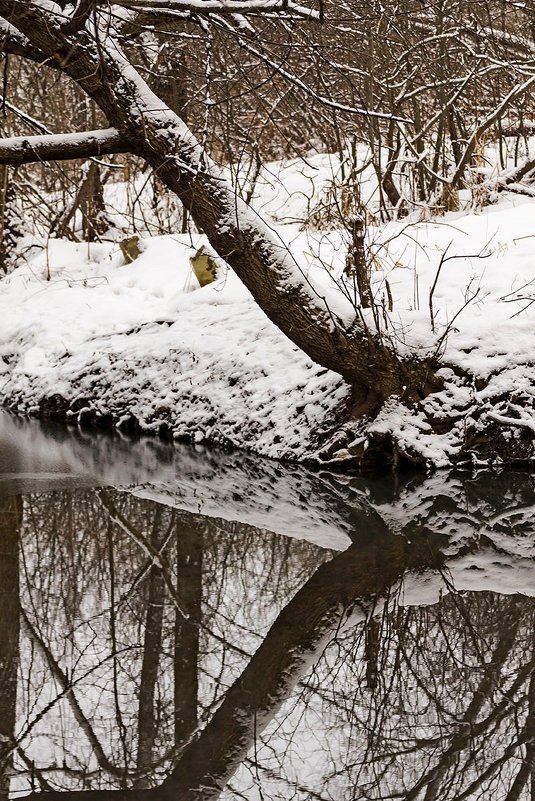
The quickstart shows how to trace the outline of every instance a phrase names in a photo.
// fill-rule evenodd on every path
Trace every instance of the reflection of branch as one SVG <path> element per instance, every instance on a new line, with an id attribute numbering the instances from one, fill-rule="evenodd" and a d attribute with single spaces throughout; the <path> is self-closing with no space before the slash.
<path id="1" fill-rule="evenodd" d="M 101 489 L 96 495 L 101 504 L 107 512 L 110 519 L 142 548 L 149 557 L 154 565 L 160 568 L 164 581 L 177 609 L 184 618 L 189 618 L 186 612 L 171 578 L 168 563 L 158 548 L 154 547 L 144 535 L 119 512 L 112 500 L 109 494 L 106 490 Z"/>
<path id="2" fill-rule="evenodd" d="M 516 751 L 527 741 L 528 735 L 524 730 L 521 735 L 513 742 L 506 747 L 500 757 L 491 763 L 469 786 L 459 794 L 455 796 L 455 801 L 466 801 L 473 798 L 476 791 L 487 783 L 490 778 L 499 770 L 514 756 Z"/>
<path id="3" fill-rule="evenodd" d="M 438 796 L 442 779 L 459 754 L 472 740 L 474 736 L 476 719 L 485 701 L 489 701 L 492 697 L 503 667 L 513 647 L 520 622 L 518 609 L 514 609 L 515 614 L 512 621 L 504 620 L 505 627 L 488 663 L 486 663 L 482 679 L 473 694 L 470 702 L 462 719 L 458 721 L 459 731 L 451 739 L 449 747 L 443 752 L 438 762 L 423 775 L 404 796 L 403 801 L 414 801 L 423 789 L 427 787 L 426 798 L 430 801 Z M 497 706 L 486 719 L 486 725 L 490 725 L 496 718 Z"/>
<path id="4" fill-rule="evenodd" d="M 43 654 L 52 674 L 60 686 L 64 695 L 67 699 L 76 721 L 84 733 L 93 750 L 100 767 L 116 776 L 122 776 L 124 771 L 120 770 L 109 761 L 89 721 L 83 712 L 75 695 L 72 685 L 54 657 L 50 649 L 45 643 L 36 629 L 30 621 L 24 609 L 21 608 L 21 621 L 30 639 L 36 644 Z"/>
<path id="5" fill-rule="evenodd" d="M 51 785 L 50 785 L 43 774 L 42 768 L 36 767 L 34 761 L 29 757 L 27 755 L 25 751 L 20 744 L 16 747 L 16 751 L 19 757 L 26 766 L 28 770 L 33 787 L 33 782 L 36 778 L 42 791 L 52 790 Z M 17 775 L 22 777 L 23 773 L 20 770 Z"/>
<path id="6" fill-rule="evenodd" d="M 74 688 L 78 684 L 82 682 L 109 660 L 125 654 L 131 651 L 133 647 L 129 646 L 122 649 L 118 653 L 113 652 L 101 660 L 98 664 L 91 667 L 84 673 L 75 680 L 70 682 L 68 686 L 59 693 L 42 709 L 37 713 L 33 720 L 27 723 L 26 727 L 17 737 L 13 745 L 13 749 L 18 748 L 20 743 L 27 738 L 34 728 L 59 701 L 67 696 Z M 45 801 L 45 797 L 50 800 L 61 797 L 63 801 L 66 795 L 61 791 L 53 791 L 43 794 L 35 794 L 35 799 L 39 798 L 39 801 Z M 85 797 L 99 791 L 82 791 Z M 102 796 L 97 796 L 99 801 L 103 801 Z M 33 793 L 27 797 L 34 797 Z"/>
<path id="7" fill-rule="evenodd" d="M 534 674 L 534 666 L 531 662 L 522 667 L 511 684 L 503 695 L 501 701 L 493 706 L 488 716 L 473 724 L 470 729 L 470 739 L 473 743 L 476 738 L 485 736 L 493 725 L 496 731 L 513 706 L 517 709 L 526 700 L 526 696 L 517 696 L 522 685 Z M 441 748 L 445 740 L 449 739 L 446 733 L 431 737 L 415 737 L 414 744 L 406 748 L 398 747 L 394 753 L 388 752 L 398 760 L 426 749 L 433 748 Z M 502 755 L 504 763 L 510 757 L 505 758 L 506 753 L 512 756 L 517 747 L 526 741 L 524 737 L 520 737 L 510 744 Z M 480 774 L 481 783 L 503 764 L 501 759 L 493 763 Z M 353 768 L 362 766 L 363 760 L 359 758 L 358 762 L 346 763 L 343 768 L 332 773 L 331 777 L 335 777 Z M 471 793 L 468 788 L 455 797 L 455 801 L 463 801 L 472 797 Z M 437 698 L 427 694 L 429 699 L 434 703 L 438 711 L 444 711 Z M 359 726 L 365 727 L 364 721 L 359 720 Z M 376 761 L 380 758 L 376 757 L 370 760 L 370 764 Z M 409 657 L 404 655 L 408 667 Z"/>
<path id="8" fill-rule="evenodd" d="M 355 605 L 368 604 L 387 590 L 408 570 L 426 567 L 436 568 L 442 561 L 442 555 L 434 546 L 431 534 L 408 541 L 386 531 L 362 537 L 346 551 L 320 566 L 281 612 L 241 675 L 228 690 L 212 718 L 194 740 L 185 746 L 175 768 L 159 788 L 144 790 L 98 790 L 69 792 L 69 801 L 206 801 L 216 799 L 241 762 L 245 759 L 257 733 L 265 728 L 301 677 L 324 650 L 343 621 L 347 620 Z M 26 801 L 64 801 L 65 793 L 53 792 L 25 796 Z"/>
<path id="9" fill-rule="evenodd" d="M 255 760 L 248 758 L 243 763 L 257 771 L 262 771 L 269 779 L 284 783 L 288 788 L 292 790 L 294 794 L 299 793 L 311 801 L 330 801 L 327 797 L 323 796 L 315 791 L 281 775 L 273 770 L 261 764 Z"/>
<path id="10" fill-rule="evenodd" d="M 97 497 L 109 515 L 110 520 L 114 523 L 136 542 L 149 557 L 150 564 L 157 566 L 161 571 L 165 583 L 174 605 L 184 620 L 189 620 L 189 615 L 185 608 L 185 605 L 179 593 L 172 580 L 169 564 L 159 548 L 153 546 L 141 531 L 126 519 L 116 507 L 107 491 L 100 489 L 97 493 Z M 229 643 L 204 623 L 199 622 L 195 625 L 200 625 L 211 637 L 242 656 L 249 657 L 249 653 L 238 646 Z"/>
<path id="11" fill-rule="evenodd" d="M 212 719 L 194 742 L 185 749 L 181 759 L 161 788 L 165 799 L 179 798 L 183 801 L 208 801 L 217 797 L 254 742 L 256 730 L 261 731 L 273 717 L 301 676 L 327 645 L 335 628 L 355 601 L 365 603 L 382 594 L 408 569 L 440 562 L 428 540 L 421 550 L 416 542 L 411 545 L 401 538 L 387 533 L 383 536 L 374 535 L 360 545 L 356 544 L 319 568 L 281 612 L 248 665 L 228 691 Z"/>
<path id="12" fill-rule="evenodd" d="M 528 695 L 528 710 L 526 722 L 518 741 L 523 739 L 526 743 L 525 755 L 520 768 L 510 789 L 505 801 L 518 801 L 528 781 L 531 776 L 531 797 L 533 800 L 535 785 L 535 673 L 532 673 Z M 535 654 L 532 653 L 532 660 L 535 660 Z"/>

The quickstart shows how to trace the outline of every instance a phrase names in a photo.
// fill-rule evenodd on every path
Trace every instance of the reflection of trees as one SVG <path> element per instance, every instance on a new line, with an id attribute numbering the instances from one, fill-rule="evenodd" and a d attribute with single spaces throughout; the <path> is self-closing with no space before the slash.
<path id="1" fill-rule="evenodd" d="M 155 712 L 155 697 L 162 641 L 165 594 L 165 585 L 161 566 L 152 562 L 146 582 L 146 613 L 142 663 L 139 688 L 138 735 L 137 754 L 137 767 L 141 770 L 148 770 L 152 765 L 157 722 Z M 150 547 L 159 553 L 163 543 L 159 542 L 161 519 L 161 510 L 157 509 L 149 537 Z"/>
<path id="2" fill-rule="evenodd" d="M 407 487 L 391 499 L 380 489 L 356 512 L 353 545 L 335 557 L 313 545 L 175 510 L 109 490 L 29 496 L 21 527 L 21 661 L 16 735 L 23 750 L 15 753 L 13 791 L 45 790 L 44 799 L 79 790 L 84 798 L 174 799 L 247 798 L 440 800 L 529 798 L 534 779 L 534 607 L 532 598 L 486 591 L 455 592 L 452 585 L 458 560 L 494 547 L 494 560 L 507 565 L 506 542 L 526 520 L 531 502 L 529 479 L 511 483 L 506 503 L 498 515 L 486 482 L 467 482 L 468 505 L 453 495 L 425 492 L 421 507 Z M 424 605 L 402 605 L 409 587 L 440 580 L 446 581 Z M 2 531 L 15 531 L 6 502 L 0 509 Z M 445 537 L 445 520 L 453 533 Z"/>
<path id="3" fill-rule="evenodd" d="M 31 664 L 32 676 L 22 676 L 22 705 L 28 718 L 19 722 L 19 730 L 35 749 L 40 787 L 152 786 L 197 725 L 198 712 L 204 723 L 276 612 L 295 589 L 309 560 L 312 567 L 324 558 L 320 550 L 299 542 L 290 543 L 237 524 L 216 524 L 125 495 L 102 491 L 33 496 L 28 501 L 23 536 L 24 581 L 22 618 L 25 654 Z M 40 745 L 45 739 L 64 751 L 66 764 L 40 759 Z M 254 596 L 265 587 L 278 589 L 278 602 L 266 590 L 266 601 Z M 28 775 L 19 764 L 18 776 Z"/>
<path id="4" fill-rule="evenodd" d="M 7 798 L 9 789 L 9 778 L 12 768 L 12 756 L 16 715 L 16 691 L 19 656 L 19 632 L 18 619 L 19 597 L 19 538 L 22 519 L 22 503 L 19 497 L 0 498 L 0 796 Z"/>
<path id="5" fill-rule="evenodd" d="M 202 578 L 203 532 L 201 527 L 193 525 L 184 514 L 177 530 L 176 544 L 177 590 L 184 604 L 187 618 L 175 612 L 174 647 L 174 739 L 175 747 L 184 745 L 196 729 L 198 722 L 198 684 L 199 634 L 202 621 Z"/>
<path id="6" fill-rule="evenodd" d="M 366 643 L 355 629 L 347 631 L 337 642 L 336 661 L 326 652 L 321 681 L 309 682 L 307 702 L 324 723 L 324 747 L 333 765 L 321 773 L 322 791 L 327 798 L 397 798 L 410 799 L 505 798 L 523 758 L 522 747 L 529 741 L 527 708 L 534 667 L 533 640 L 533 604 L 532 599 L 471 593 L 461 597 L 451 595 L 429 608 L 402 608 L 393 602 L 379 617 L 380 631 L 376 659 L 377 684 L 371 689 L 367 680 Z M 469 623 L 479 616 L 478 626 Z"/>

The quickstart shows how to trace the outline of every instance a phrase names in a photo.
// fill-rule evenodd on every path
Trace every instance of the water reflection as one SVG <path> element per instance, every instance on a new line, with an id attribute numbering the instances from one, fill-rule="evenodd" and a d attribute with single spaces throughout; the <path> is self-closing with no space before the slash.
<path id="1" fill-rule="evenodd" d="M 139 800 L 308 801 L 370 799 L 510 801 L 535 798 L 535 650 L 534 485 L 529 474 L 413 478 L 402 483 L 303 474 L 325 509 L 350 544 L 342 550 L 288 536 L 246 522 L 179 509 L 171 491 L 165 504 L 107 486 L 0 496 L 0 791 L 3 796 L 40 795 L 41 801 L 77 796 L 88 801 Z M 251 495 L 264 492 L 258 463 L 251 475 Z"/>

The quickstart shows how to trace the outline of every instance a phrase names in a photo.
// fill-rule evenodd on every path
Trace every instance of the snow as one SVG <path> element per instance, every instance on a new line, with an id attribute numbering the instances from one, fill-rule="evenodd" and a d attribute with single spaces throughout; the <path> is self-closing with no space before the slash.
<path id="1" fill-rule="evenodd" d="M 312 363 L 265 317 L 231 269 L 222 264 L 217 282 L 200 289 L 189 260 L 206 239 L 188 234 L 150 235 L 157 221 L 149 213 L 141 230 L 141 257 L 126 266 L 117 242 L 77 243 L 31 235 L 22 244 L 19 266 L 0 282 L 0 394 L 4 403 L 19 412 L 36 412 L 42 399 L 56 394 L 76 403 L 75 412 L 112 414 L 116 423 L 135 417 L 143 430 L 158 432 L 163 423 L 174 437 L 246 447 L 264 456 L 302 459 L 313 454 L 343 413 L 349 390 L 340 377 Z M 419 454 L 436 467 L 447 467 L 459 452 L 466 423 L 482 427 L 494 421 L 511 428 L 511 436 L 534 431 L 535 386 L 532 378 L 535 347 L 533 248 L 534 199 L 504 192 L 496 204 L 428 219 L 411 219 L 368 227 L 372 291 L 380 307 L 383 332 L 402 355 L 439 353 L 448 367 L 443 370 L 444 389 L 428 398 L 416 412 L 392 398 L 367 430 L 356 430 L 354 437 L 391 433 L 402 449 Z M 267 165 L 254 189 L 250 225 L 259 213 L 267 219 L 275 249 L 287 242 L 294 262 L 289 269 L 294 281 L 299 276 L 319 304 L 324 297 L 333 314 L 347 323 L 354 317 L 350 286 L 342 274 L 348 245 L 346 232 L 329 222 L 319 231 L 306 223 L 336 182 L 340 159 L 322 154 L 306 160 Z M 129 215 L 125 186 L 111 183 L 107 189 L 112 218 L 121 226 Z M 433 434 L 428 417 L 453 420 L 446 433 Z M 368 200 L 373 206 L 373 183 L 368 175 Z M 429 295 L 436 278 L 432 299 L 434 330 L 431 321 Z M 388 290 L 394 302 L 391 312 L 385 308 Z M 437 279 L 441 255 L 448 252 Z"/>
<path id="2" fill-rule="evenodd" d="M 146 239 L 141 257 L 130 265 L 121 265 L 122 255 L 117 245 L 84 245 L 51 240 L 34 258 L 2 282 L 1 355 L 11 363 L 0 365 L 0 387 L 4 397 L 19 396 L 18 409 L 29 412 L 40 397 L 56 393 L 69 397 L 87 397 L 93 407 L 102 413 L 112 409 L 133 413 L 147 430 L 156 429 L 167 419 L 176 436 L 191 435 L 197 442 L 207 438 L 241 444 L 254 439 L 257 451 L 275 457 L 290 448 L 303 453 L 315 427 L 344 399 L 344 389 L 337 378 L 311 362 L 268 321 L 234 274 L 227 270 L 216 283 L 199 290 L 188 259 L 193 252 L 190 237 L 169 236 Z M 192 243 L 198 246 L 202 240 L 197 236 Z"/>
<path id="3" fill-rule="evenodd" d="M 48 134 L 29 136 L 22 136 L 2 138 L 2 148 L 7 151 L 11 150 L 16 151 L 23 150 L 38 150 L 44 147 L 74 147 L 92 144 L 94 143 L 103 145 L 110 141 L 116 140 L 119 136 L 119 131 L 114 128 L 110 128 L 81 132 L 57 134 Z"/>

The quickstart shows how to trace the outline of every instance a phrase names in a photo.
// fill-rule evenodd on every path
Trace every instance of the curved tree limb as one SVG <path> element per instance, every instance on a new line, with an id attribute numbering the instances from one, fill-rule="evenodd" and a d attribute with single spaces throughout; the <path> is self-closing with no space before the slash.
<path id="1" fill-rule="evenodd" d="M 435 385 L 433 357 L 398 357 L 392 344 L 380 337 L 373 327 L 365 327 L 356 308 L 353 319 L 342 320 L 330 306 L 320 287 L 313 284 L 298 266 L 285 244 L 233 190 L 227 182 L 221 169 L 211 160 L 182 119 L 154 94 L 122 51 L 104 12 L 101 26 L 90 32 L 89 25 L 77 34 L 69 35 L 64 31 L 65 16 L 29 1 L 0 0 L 0 14 L 26 38 L 34 49 L 45 54 L 47 63 L 70 77 L 93 99 L 119 133 L 114 144 L 114 134 L 101 138 L 99 146 L 123 149 L 127 141 L 136 153 L 144 158 L 170 190 L 175 192 L 196 223 L 206 234 L 213 247 L 230 265 L 274 324 L 315 362 L 342 375 L 353 387 L 359 413 L 370 411 L 391 395 L 395 394 L 416 402 Z M 82 147 L 78 142 L 72 153 L 79 154 Z"/>

